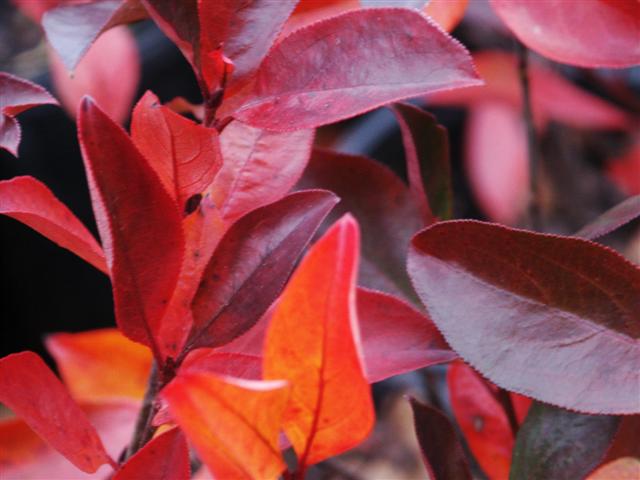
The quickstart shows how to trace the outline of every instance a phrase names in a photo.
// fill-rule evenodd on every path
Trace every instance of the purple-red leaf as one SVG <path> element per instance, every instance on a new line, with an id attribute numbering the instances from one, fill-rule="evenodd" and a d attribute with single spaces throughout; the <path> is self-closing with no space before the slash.
<path id="1" fill-rule="evenodd" d="M 44 88 L 26 80 L 9 74 L 4 72 L 0 72 L 0 117 L 0 147 L 17 156 L 18 146 L 20 142 L 21 134 L 19 123 L 14 117 L 20 113 L 35 106 L 46 104 L 50 104 L 57 105 L 58 103 Z"/>
<path id="2" fill-rule="evenodd" d="M 174 428 L 153 439 L 127 461 L 113 476 L 113 480 L 188 480 L 190 476 L 190 464 L 188 447 L 183 434 L 179 428 Z"/>
<path id="3" fill-rule="evenodd" d="M 0 401 L 26 422 L 30 427 L 78 468 L 86 472 L 94 472 L 104 463 L 114 464 L 106 452 L 96 431 L 84 413 L 71 397 L 63 385 L 37 355 L 28 351 L 10 355 L 0 359 Z"/>
<path id="4" fill-rule="evenodd" d="M 0 182 L 0 213 L 13 218 L 32 228 L 60 246 L 71 251 L 101 271 L 108 272 L 102 249 L 90 233 L 65 205 L 60 202 L 44 184 L 32 177 L 24 176 Z"/>
<path id="5" fill-rule="evenodd" d="M 299 256 L 324 218 L 337 201 L 335 196 L 325 191 L 307 191 L 294 193 L 277 202 L 253 211 L 234 224 L 221 241 L 204 271 L 202 281 L 193 301 L 194 327 L 188 343 L 189 348 L 203 346 L 221 346 L 243 333 L 255 324 L 280 293 Z"/>
<path id="6" fill-rule="evenodd" d="M 168 303 L 174 291 L 183 260 L 184 244 L 180 215 L 173 200 L 163 187 L 158 177 L 135 147 L 127 134 L 88 98 L 82 102 L 79 115 L 79 138 L 88 178 L 93 207 L 111 276 L 117 323 L 122 332 L 131 339 L 150 346 L 158 360 L 182 342 L 183 325 L 164 325 L 162 321 Z"/>
<path id="7" fill-rule="evenodd" d="M 414 423 L 424 462 L 429 474 L 429 478 L 436 480 L 471 480 L 472 477 L 460 443 L 457 437 L 453 426 L 449 420 L 443 413 L 432 407 L 421 403 L 411 397 L 410 401 L 414 416 Z"/>
<path id="8" fill-rule="evenodd" d="M 47 11 L 42 18 L 42 24 L 50 44 L 59 55 L 64 65 L 68 70 L 73 71 L 82 57 L 93 43 L 103 32 L 117 25 L 129 23 L 145 18 L 147 13 L 138 0 L 98 0 L 93 2 L 62 5 Z"/>
<path id="9" fill-rule="evenodd" d="M 640 214 L 640 194 L 629 198 L 608 210 L 593 221 L 574 234 L 575 236 L 590 239 L 594 239 L 605 235 L 637 218 Z"/>
<path id="10" fill-rule="evenodd" d="M 419 12 L 407 9 L 381 8 L 351 11 L 316 23 L 292 33 L 275 46 L 266 57 L 257 73 L 254 96 L 233 115 L 239 119 L 255 126 L 278 131 L 287 131 L 315 127 L 357 115 L 390 102 L 435 91 L 479 84 L 470 56 L 464 48 Z"/>
<path id="11" fill-rule="evenodd" d="M 582 239 L 541 234 L 475 221 L 451 221 L 433 225 L 414 237 L 409 257 L 409 272 L 418 293 L 433 320 L 454 350 L 484 375 L 499 386 L 545 402 L 587 413 L 608 414 L 640 413 L 640 269 L 610 249 Z"/>

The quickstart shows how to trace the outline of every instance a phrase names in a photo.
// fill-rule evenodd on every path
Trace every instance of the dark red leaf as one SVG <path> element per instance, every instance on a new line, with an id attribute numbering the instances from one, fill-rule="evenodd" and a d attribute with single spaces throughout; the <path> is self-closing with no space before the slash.
<path id="1" fill-rule="evenodd" d="M 150 346 L 157 360 L 178 348 L 184 334 L 183 325 L 165 325 L 162 321 L 169 301 L 174 291 L 181 268 L 184 254 L 184 242 L 180 215 L 173 200 L 163 187 L 159 179 L 122 129 L 89 99 L 85 99 L 81 105 L 79 116 L 79 138 L 88 178 L 93 207 L 111 275 L 117 323 L 122 332 L 131 339 Z"/>
<path id="2" fill-rule="evenodd" d="M 453 349 L 491 381 L 502 387 L 542 401 L 587 413 L 612 414 L 640 413 L 639 391 L 640 379 L 640 316 L 640 269 L 610 249 L 582 239 L 542 234 L 474 221 L 452 221 L 435 224 L 414 237 L 409 257 L 409 272 L 418 293 L 433 320 Z"/>
<path id="3" fill-rule="evenodd" d="M 280 131 L 287 131 L 315 127 L 357 115 L 390 102 L 435 91 L 479 84 L 471 59 L 464 47 L 437 27 L 418 11 L 398 8 L 353 10 L 316 23 L 294 32 L 273 47 L 258 70 L 254 97 L 233 115 L 239 119 L 255 126 Z"/>
<path id="4" fill-rule="evenodd" d="M 431 479 L 438 480 L 471 480 L 472 478 L 464 453 L 457 437 L 453 426 L 447 417 L 440 411 L 430 406 L 421 403 L 411 397 L 410 401 L 414 416 L 414 423 L 424 462 Z"/>
<path id="5" fill-rule="evenodd" d="M 133 22 L 145 18 L 147 14 L 145 10 L 138 0 L 98 0 L 87 3 L 64 4 L 47 11 L 42 18 L 42 24 L 50 44 L 58 54 L 67 70 L 73 71 L 80 60 L 99 36 L 107 30 L 115 26 Z M 124 71 L 119 69 L 120 74 Z"/>
<path id="6" fill-rule="evenodd" d="M 329 211 L 338 199 L 328 191 L 308 191 L 294 193 L 277 202 L 253 211 L 234 224 L 221 241 L 204 271 L 202 281 L 193 301 L 194 326 L 187 348 L 223 345 L 243 333 L 255 324 L 279 294 L 291 272 L 297 259 Z"/>
<path id="7" fill-rule="evenodd" d="M 0 401 L 26 422 L 35 432 L 63 455 L 79 469 L 86 472 L 95 472 L 103 463 L 113 464 L 95 430 L 84 413 L 71 397 L 66 389 L 39 357 L 31 352 L 20 352 L 0 359 Z"/>
<path id="8" fill-rule="evenodd" d="M 26 110 L 39 105 L 48 104 L 58 105 L 58 103 L 44 88 L 26 80 L 9 74 L 4 72 L 0 72 L 0 106 L 0 147 L 8 151 L 16 157 L 21 136 L 20 127 L 18 122 L 14 117 L 18 114 Z"/>
<path id="9" fill-rule="evenodd" d="M 393 105 L 393 109 L 401 129 L 406 159 L 408 176 L 410 187 L 422 211 L 427 225 L 433 223 L 436 219 L 445 220 L 450 219 L 452 212 L 452 199 L 448 136 L 445 128 L 437 123 L 436 118 L 429 113 L 409 104 L 398 103 Z"/>
<path id="10" fill-rule="evenodd" d="M 358 221 L 362 229 L 362 254 L 359 275 L 359 284 L 372 289 L 381 290 L 411 299 L 415 297 L 405 270 L 407 248 L 411 238 L 423 225 L 418 207 L 412 194 L 403 182 L 385 166 L 367 158 L 342 154 L 325 150 L 314 150 L 311 160 L 297 188 L 323 188 L 335 192 L 342 200 L 328 218 L 327 224 L 346 212 L 351 212 Z"/>
<path id="11" fill-rule="evenodd" d="M 575 236 L 590 239 L 594 239 L 605 235 L 637 218 L 640 214 L 640 194 L 629 198 L 610 209 L 584 227 L 575 234 Z"/>
<path id="12" fill-rule="evenodd" d="M 179 428 L 174 428 L 154 438 L 128 460 L 113 476 L 113 480 L 188 480 L 190 476 L 190 468 L 189 451 L 185 438 Z"/>
<path id="13" fill-rule="evenodd" d="M 187 356 L 180 369 L 181 372 L 198 371 L 212 372 L 217 374 L 252 380 L 260 380 L 262 377 L 262 364 L 263 358 L 261 354 L 257 355 L 246 353 L 228 353 L 217 349 L 201 348 L 193 351 Z"/>
<path id="14" fill-rule="evenodd" d="M 537 480 L 571 480 L 583 478 L 597 466 L 603 458 L 616 432 L 620 420 L 619 417 L 586 415 L 572 412 L 535 402 L 519 431 L 514 449 L 510 478 Z"/>
<path id="15" fill-rule="evenodd" d="M 65 205 L 61 203 L 45 185 L 32 177 L 24 176 L 0 182 L 0 213 L 13 218 L 27 225 L 59 245 L 71 251 L 103 272 L 108 272 L 102 249 L 90 233 Z"/>
<path id="16" fill-rule="evenodd" d="M 616 68 L 629 67 L 640 64 L 640 45 L 638 34 L 640 14 L 636 0 L 616 0 L 612 1 L 590 0 L 582 0 L 578 2 L 568 2 L 561 0 L 491 0 L 491 4 L 496 12 L 522 42 L 537 53 L 560 62 L 583 67 L 607 67 Z"/>

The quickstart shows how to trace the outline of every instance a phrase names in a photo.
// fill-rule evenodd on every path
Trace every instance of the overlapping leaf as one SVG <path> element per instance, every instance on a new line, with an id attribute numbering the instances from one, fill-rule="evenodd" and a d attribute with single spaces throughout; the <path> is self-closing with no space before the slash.
<path id="1" fill-rule="evenodd" d="M 433 320 L 454 350 L 497 385 L 542 401 L 587 413 L 628 414 L 640 412 L 640 317 L 640 269 L 609 249 L 585 240 L 534 233 L 475 221 L 455 221 L 436 224 L 414 237 L 409 257 L 409 271 L 416 289 Z"/>
<path id="2" fill-rule="evenodd" d="M 587 480 L 636 480 L 640 474 L 640 459 L 629 457 L 624 457 L 608 463 L 602 466 L 588 476 Z"/>

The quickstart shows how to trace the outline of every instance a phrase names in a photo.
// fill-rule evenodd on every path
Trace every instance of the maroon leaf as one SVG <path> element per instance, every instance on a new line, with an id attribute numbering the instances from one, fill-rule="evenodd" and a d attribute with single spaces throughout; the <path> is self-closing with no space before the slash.
<path id="1" fill-rule="evenodd" d="M 180 216 L 175 204 L 156 175 L 122 129 L 115 123 L 89 99 L 85 98 L 81 106 L 79 116 L 79 138 L 88 178 L 93 207 L 111 276 L 117 324 L 124 334 L 133 340 L 151 346 L 156 359 L 160 359 L 174 346 L 181 342 L 183 325 L 163 325 L 162 319 L 177 282 L 184 254 L 184 242 Z"/>
<path id="2" fill-rule="evenodd" d="M 605 235 L 637 218 L 640 214 L 640 194 L 629 198 L 608 210 L 593 221 L 574 234 L 575 236 L 590 239 L 594 239 Z"/>
<path id="3" fill-rule="evenodd" d="M 444 220 L 449 219 L 452 213 L 452 200 L 448 137 L 446 129 L 437 123 L 436 118 L 429 113 L 409 104 L 397 103 L 392 108 L 396 116 L 401 129 L 405 153 L 410 187 L 422 211 L 423 216 L 427 225 L 434 222 L 436 218 Z"/>
<path id="4" fill-rule="evenodd" d="M 472 477 L 462 449 L 452 424 L 444 414 L 435 408 L 421 403 L 411 397 L 410 401 L 414 416 L 414 424 L 423 457 L 424 462 L 429 474 L 429 478 L 436 480 L 471 480 Z"/>
<path id="5" fill-rule="evenodd" d="M 327 223 L 331 223 L 346 212 L 351 212 L 358 221 L 362 230 L 362 239 L 361 262 L 359 274 L 359 284 L 372 289 L 381 290 L 412 299 L 416 298 L 405 270 L 407 248 L 411 238 L 423 225 L 418 207 L 412 194 L 403 182 L 386 167 L 368 158 L 342 154 L 325 150 L 316 150 L 297 188 L 322 188 L 333 191 L 341 198 L 341 202 L 328 218 Z"/>
<path id="6" fill-rule="evenodd" d="M 20 142 L 21 134 L 19 123 L 14 117 L 18 114 L 26 110 L 39 105 L 48 104 L 58 105 L 58 103 L 44 88 L 26 80 L 9 74 L 4 72 L 0 72 L 0 113 L 0 147 L 17 156 L 18 146 Z"/>
<path id="7" fill-rule="evenodd" d="M 288 133 L 274 133 L 255 128 L 236 121 L 228 125 L 221 134 L 220 138 L 224 164 L 216 178 L 211 191 L 224 219 L 231 222 L 253 209 L 273 202 L 283 197 L 295 184 L 304 170 L 310 157 L 314 134 L 313 130 L 304 130 Z"/>
<path id="8" fill-rule="evenodd" d="M 24 176 L 0 182 L 0 213 L 13 218 L 27 225 L 60 246 L 71 251 L 103 272 L 108 272 L 102 249 L 90 233 L 65 205 L 61 203 L 45 185 L 32 177 Z"/>
<path id="9" fill-rule="evenodd" d="M 258 70 L 254 97 L 233 115 L 239 119 L 255 126 L 280 131 L 288 131 L 319 126 L 356 115 L 390 102 L 435 91 L 479 84 L 470 56 L 464 48 L 419 12 L 407 9 L 382 8 L 352 11 L 320 21 L 290 34 L 271 50 Z"/>
<path id="10" fill-rule="evenodd" d="M 418 293 L 433 320 L 454 350 L 484 375 L 499 386 L 545 402 L 586 413 L 627 414 L 640 412 L 640 328 L 638 313 L 640 309 L 640 269 L 610 249 L 582 239 L 541 234 L 475 221 L 441 222 L 426 229 L 414 237 L 409 257 L 409 272 Z"/>
<path id="11" fill-rule="evenodd" d="M 113 480 L 137 480 L 141 479 L 150 480 L 188 480 L 190 476 L 189 450 L 183 434 L 179 428 L 174 428 L 153 439 L 127 461 L 113 476 Z"/>
<path id="12" fill-rule="evenodd" d="M 335 196 L 325 191 L 307 191 L 294 193 L 277 202 L 253 211 L 234 224 L 220 242 L 204 272 L 202 281 L 193 301 L 194 326 L 187 348 L 221 346 L 245 332 L 255 324 L 280 293 L 298 258 L 324 218 L 337 201 Z"/>
<path id="13" fill-rule="evenodd" d="M 262 365 L 263 359 L 261 354 L 257 355 L 246 353 L 227 353 L 218 349 L 204 348 L 200 348 L 191 352 L 186 358 L 180 368 L 180 372 L 197 371 L 204 371 L 234 377 L 254 380 L 258 380 L 262 379 Z M 262 344 L 259 349 L 262 350 Z"/>
<path id="14" fill-rule="evenodd" d="M 444 339 L 429 318 L 399 299 L 387 294 L 361 288 L 357 289 L 357 308 L 365 367 L 365 374 L 370 384 L 396 375 L 432 365 L 451 361 L 457 359 L 457 354 L 450 350 Z"/>
<path id="15" fill-rule="evenodd" d="M 629 67 L 640 64 L 640 43 L 638 39 L 638 28 L 640 17 L 637 1 L 629 0 L 603 1 L 599 0 L 582 0 L 578 2 L 568 2 L 561 0 L 491 0 L 491 4 L 501 18 L 524 44 L 538 53 L 556 61 L 584 67 L 609 67 L 614 68 Z"/>
<path id="16" fill-rule="evenodd" d="M 47 11 L 42 18 L 42 24 L 50 44 L 57 52 L 66 68 L 72 71 L 96 39 L 105 31 L 115 26 L 140 20 L 146 17 L 146 11 L 138 0 L 99 0 L 88 3 L 62 5 Z"/>
<path id="17" fill-rule="evenodd" d="M 133 141 L 155 171 L 169 193 L 177 200 L 179 208 L 183 209 L 188 199 L 192 196 L 203 192 L 211 183 L 222 164 L 222 158 L 217 130 L 203 127 L 163 106 L 155 95 L 148 90 L 136 106 L 132 117 L 131 134 Z"/>
<path id="18" fill-rule="evenodd" d="M 114 463 L 108 456 L 96 431 L 85 414 L 71 397 L 66 389 L 53 373 L 35 353 L 27 351 L 10 355 L 0 359 L 0 401 L 20 417 L 41 437 L 82 471 L 91 473 L 96 471 L 101 464 Z"/>

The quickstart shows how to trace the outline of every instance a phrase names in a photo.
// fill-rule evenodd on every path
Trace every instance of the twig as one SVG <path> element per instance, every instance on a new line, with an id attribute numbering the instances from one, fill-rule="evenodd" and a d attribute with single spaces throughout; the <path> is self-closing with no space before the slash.
<path id="1" fill-rule="evenodd" d="M 154 406 L 156 396 L 159 390 L 159 382 L 158 367 L 155 360 L 152 365 L 152 369 L 149 378 L 147 390 L 144 397 L 142 406 L 137 418 L 135 430 L 131 441 L 122 460 L 124 462 L 146 444 L 152 438 L 156 428 L 152 424 L 152 419 L 156 412 Z"/>

